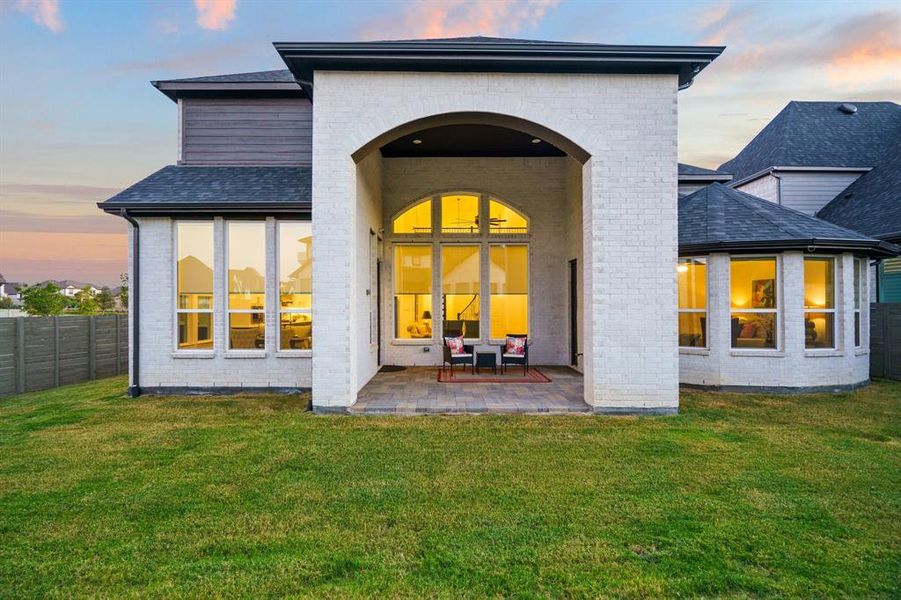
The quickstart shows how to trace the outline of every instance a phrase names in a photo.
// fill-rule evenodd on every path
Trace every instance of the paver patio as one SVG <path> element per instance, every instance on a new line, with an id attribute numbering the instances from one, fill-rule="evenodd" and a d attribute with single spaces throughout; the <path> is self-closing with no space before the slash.
<path id="1" fill-rule="evenodd" d="M 482 413 L 534 413 L 557 414 L 590 413 L 592 409 L 583 401 L 583 375 L 567 367 L 538 367 L 552 382 L 546 383 L 445 383 L 437 382 L 437 367 L 409 367 L 402 371 L 392 372 L 379 372 L 359 393 L 357 402 L 349 411 L 354 414 L 415 414 Z"/>

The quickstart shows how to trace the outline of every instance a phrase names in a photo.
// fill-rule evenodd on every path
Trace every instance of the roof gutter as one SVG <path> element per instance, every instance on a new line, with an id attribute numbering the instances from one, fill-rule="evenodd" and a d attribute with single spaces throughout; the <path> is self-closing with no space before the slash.
<path id="1" fill-rule="evenodd" d="M 801 250 L 809 252 L 822 251 L 844 251 L 864 253 L 874 257 L 892 257 L 901 254 L 901 247 L 881 240 L 841 240 L 813 238 L 809 239 L 789 240 L 733 241 L 723 241 L 686 244 L 679 244 L 679 255 L 703 254 L 713 252 L 726 252 L 745 253 L 767 251 Z"/>
<path id="2" fill-rule="evenodd" d="M 130 287 L 129 294 L 129 304 L 128 311 L 131 318 L 130 327 L 132 341 L 130 345 L 131 355 L 131 384 L 128 389 L 128 397 L 135 398 L 140 395 L 140 275 L 140 227 L 138 222 L 128 214 L 127 209 L 123 208 L 118 211 L 120 216 L 130 223 L 133 228 L 132 245 L 132 272 L 129 282 Z"/>
<path id="3" fill-rule="evenodd" d="M 757 179 L 769 174 L 775 174 L 776 171 L 791 172 L 855 172 L 864 173 L 872 170 L 872 167 L 817 167 L 795 166 L 772 166 L 746 176 L 731 183 L 729 187 L 736 187 Z"/>

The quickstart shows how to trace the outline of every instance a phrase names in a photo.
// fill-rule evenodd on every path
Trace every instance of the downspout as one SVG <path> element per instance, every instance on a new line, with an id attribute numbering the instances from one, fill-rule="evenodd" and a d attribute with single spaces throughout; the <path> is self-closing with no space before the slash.
<path id="1" fill-rule="evenodd" d="M 139 321 L 140 313 L 139 309 L 140 271 L 139 251 L 140 245 L 140 231 L 139 224 L 123 207 L 120 211 L 120 216 L 130 223 L 133 227 L 132 246 L 132 269 L 133 281 L 129 280 L 129 299 L 130 303 L 129 312 L 131 318 L 130 329 L 132 333 L 131 356 L 132 374 L 133 384 L 128 387 L 128 397 L 135 398 L 140 395 L 139 375 L 140 371 L 140 334 Z"/>

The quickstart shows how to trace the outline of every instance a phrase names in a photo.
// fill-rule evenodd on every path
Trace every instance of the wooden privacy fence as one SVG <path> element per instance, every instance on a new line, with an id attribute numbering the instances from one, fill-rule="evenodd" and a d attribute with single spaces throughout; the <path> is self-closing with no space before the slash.
<path id="1" fill-rule="evenodd" d="M 870 371 L 871 377 L 882 377 L 901 380 L 901 303 L 877 303 L 871 305 L 870 321 L 871 325 L 871 338 Z"/>
<path id="2" fill-rule="evenodd" d="M 44 389 L 125 373 L 128 369 L 128 315 L 103 315 L 98 316 L 25 317 L 0 318 L 0 396 Z"/>

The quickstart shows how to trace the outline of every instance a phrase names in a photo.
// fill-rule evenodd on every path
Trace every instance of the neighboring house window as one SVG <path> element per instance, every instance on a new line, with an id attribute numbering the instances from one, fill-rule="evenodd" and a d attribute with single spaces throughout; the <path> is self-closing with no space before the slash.
<path id="1" fill-rule="evenodd" d="M 493 199 L 489 199 L 489 233 L 496 235 L 516 235 L 528 233 L 528 222 L 525 217 L 515 210 Z"/>
<path id="2" fill-rule="evenodd" d="M 702 257 L 696 258 L 679 258 L 677 268 L 678 290 L 678 298 L 679 346 L 686 347 L 707 348 L 707 259 Z"/>
<path id="3" fill-rule="evenodd" d="M 265 302 L 266 262 L 265 223 L 258 221 L 233 221 L 227 223 L 227 264 L 229 348 L 235 350 L 265 349 Z"/>
<path id="4" fill-rule="evenodd" d="M 733 348 L 748 349 L 777 349 L 778 297 L 777 259 L 773 256 L 765 258 L 732 258 L 730 268 L 731 337 Z"/>
<path id="5" fill-rule="evenodd" d="M 830 257 L 804 257 L 804 308 L 805 348 L 810 349 L 835 348 L 834 328 L 835 306 L 835 260 Z"/>
<path id="6" fill-rule="evenodd" d="M 394 309 L 395 339 L 432 339 L 432 333 L 432 245 L 395 245 L 394 250 Z"/>
<path id="7" fill-rule="evenodd" d="M 177 301 L 176 306 L 177 328 L 177 349 L 182 350 L 209 350 L 213 348 L 213 310 L 214 306 L 213 263 L 214 250 L 213 235 L 213 223 L 206 221 L 191 222 L 179 220 L 176 224 L 176 279 Z"/>
<path id="8" fill-rule="evenodd" d="M 863 294 L 863 287 L 867 271 L 867 263 L 865 259 L 854 259 L 854 266 L 853 282 L 854 290 L 854 345 L 857 349 L 862 346 L 861 324 L 861 305 Z"/>
<path id="9" fill-rule="evenodd" d="M 395 234 L 430 234 L 432 231 L 432 204 L 431 199 L 425 199 L 415 204 L 406 210 L 393 220 L 393 230 Z"/>
<path id="10" fill-rule="evenodd" d="M 311 222 L 293 222 L 279 221 L 278 226 L 279 317 L 279 350 L 312 349 L 312 235 Z"/>
<path id="11" fill-rule="evenodd" d="M 520 244 L 506 244 L 504 245 L 491 245 L 489 259 L 490 295 L 489 301 L 490 311 L 490 337 L 495 339 L 504 338 L 509 334 L 528 334 L 528 313 L 529 291 L 528 246 Z"/>
<path id="12" fill-rule="evenodd" d="M 444 336 L 457 335 L 476 339 L 480 338 L 480 245 L 443 245 L 441 249 L 442 271 L 441 287 L 443 312 Z"/>
<path id="13" fill-rule="evenodd" d="M 472 194 L 450 194 L 441 196 L 441 234 L 476 234 L 480 233 L 479 212 L 480 196 Z"/>

